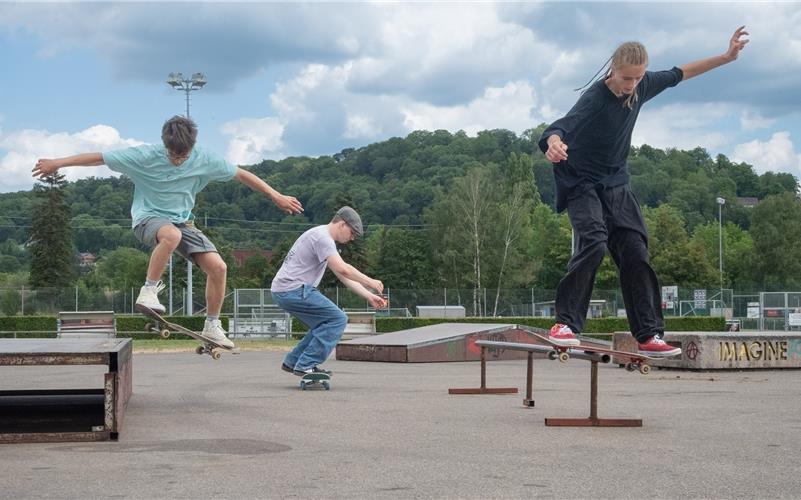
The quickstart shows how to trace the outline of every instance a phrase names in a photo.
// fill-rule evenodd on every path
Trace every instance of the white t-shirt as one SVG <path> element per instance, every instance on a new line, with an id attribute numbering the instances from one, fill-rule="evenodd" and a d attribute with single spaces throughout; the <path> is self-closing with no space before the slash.
<path id="1" fill-rule="evenodd" d="M 338 252 L 336 245 L 328 230 L 328 225 L 321 225 L 308 230 L 301 235 L 294 243 L 284 260 L 271 285 L 271 292 L 284 292 L 296 289 L 305 284 L 316 287 L 320 282 L 326 269 L 328 257 Z"/>

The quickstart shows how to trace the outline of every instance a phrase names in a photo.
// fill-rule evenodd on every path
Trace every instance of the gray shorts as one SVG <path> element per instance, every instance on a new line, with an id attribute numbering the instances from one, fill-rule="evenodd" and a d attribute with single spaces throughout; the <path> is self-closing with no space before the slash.
<path id="1" fill-rule="evenodd" d="M 193 221 L 189 221 L 179 224 L 175 224 L 166 218 L 154 217 L 145 219 L 134 227 L 134 234 L 138 241 L 151 248 L 156 246 L 158 242 L 156 237 L 160 228 L 166 225 L 173 225 L 181 231 L 182 238 L 175 252 L 194 263 L 193 253 L 218 252 L 214 245 L 200 230 L 196 228 Z"/>

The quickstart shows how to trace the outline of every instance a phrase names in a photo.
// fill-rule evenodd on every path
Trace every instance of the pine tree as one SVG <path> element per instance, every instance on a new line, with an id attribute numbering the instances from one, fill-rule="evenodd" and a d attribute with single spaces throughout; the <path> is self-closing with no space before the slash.
<path id="1" fill-rule="evenodd" d="M 74 286 L 77 276 L 75 269 L 75 253 L 70 222 L 70 210 L 65 189 L 66 183 L 63 175 L 56 173 L 44 178 L 34 186 L 34 195 L 38 201 L 33 205 L 31 217 L 32 225 L 30 232 L 29 248 L 31 253 L 30 268 L 30 285 L 35 288 L 60 288 Z"/>

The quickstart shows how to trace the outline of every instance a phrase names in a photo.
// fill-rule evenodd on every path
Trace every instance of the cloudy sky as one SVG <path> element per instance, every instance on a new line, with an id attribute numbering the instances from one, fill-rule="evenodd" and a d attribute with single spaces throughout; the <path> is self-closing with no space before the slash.
<path id="1" fill-rule="evenodd" d="M 746 24 L 751 40 L 738 61 L 670 89 L 645 106 L 634 133 L 634 144 L 684 148 L 702 147 L 754 165 L 760 173 L 769 170 L 801 174 L 801 2 L 544 3 L 340 3 L 106 2 L 8 3 L 0 1 L 0 192 L 31 189 L 30 171 L 37 159 L 158 142 L 162 121 L 185 110 L 184 95 L 165 84 L 169 72 L 204 72 L 209 84 L 192 95 L 190 114 L 199 123 L 200 141 L 239 165 L 289 156 L 330 154 L 422 129 L 474 132 L 495 127 L 518 132 L 564 115 L 579 95 L 571 89 L 584 85 L 621 41 L 640 40 L 650 50 L 650 69 L 663 69 L 724 52 L 735 27 Z M 68 178 L 109 173 L 104 168 L 69 170 Z"/>

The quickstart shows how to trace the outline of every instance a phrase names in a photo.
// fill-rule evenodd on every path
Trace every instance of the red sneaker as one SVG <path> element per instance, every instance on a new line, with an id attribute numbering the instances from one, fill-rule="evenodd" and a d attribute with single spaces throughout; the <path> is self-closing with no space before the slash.
<path id="1" fill-rule="evenodd" d="M 679 355 L 682 351 L 680 348 L 674 347 L 668 344 L 663 340 L 657 336 L 653 336 L 646 341 L 638 344 L 638 348 L 639 354 L 656 357 L 669 357 Z"/>
<path id="2" fill-rule="evenodd" d="M 574 333 L 569 326 L 557 323 L 551 329 L 549 335 L 549 340 L 555 344 L 565 346 L 575 346 L 580 345 L 580 341 L 575 337 Z"/>

